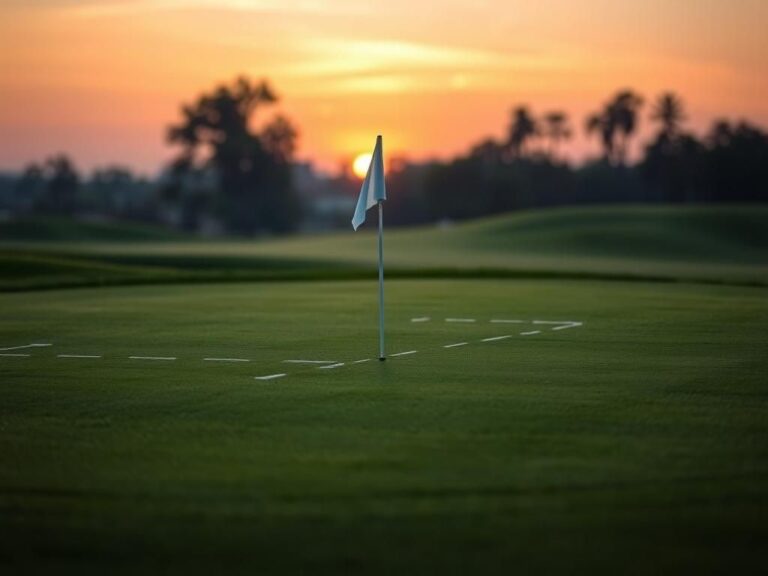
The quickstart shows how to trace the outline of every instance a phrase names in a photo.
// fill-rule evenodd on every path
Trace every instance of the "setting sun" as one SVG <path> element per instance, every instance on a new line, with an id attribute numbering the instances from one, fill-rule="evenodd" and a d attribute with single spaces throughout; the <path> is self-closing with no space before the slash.
<path id="1" fill-rule="evenodd" d="M 364 179 L 366 175 L 372 158 L 372 154 L 368 153 L 362 153 L 357 156 L 354 160 L 352 168 L 355 175 L 361 179 Z"/>

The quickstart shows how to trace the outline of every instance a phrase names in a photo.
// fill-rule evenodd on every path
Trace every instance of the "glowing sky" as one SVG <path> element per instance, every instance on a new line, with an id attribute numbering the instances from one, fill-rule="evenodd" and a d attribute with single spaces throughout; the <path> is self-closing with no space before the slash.
<path id="1" fill-rule="evenodd" d="M 67 151 L 82 169 L 115 162 L 147 173 L 158 169 L 171 153 L 163 139 L 166 126 L 177 118 L 180 103 L 191 101 L 198 93 L 241 73 L 270 79 L 282 98 L 281 107 L 300 127 L 299 155 L 329 168 L 373 146 L 376 133 L 384 133 L 386 151 L 418 159 L 453 155 L 484 136 L 502 136 L 512 105 L 528 102 L 536 113 L 562 108 L 570 113 L 579 134 L 568 151 L 576 159 L 596 150 L 582 138 L 583 115 L 596 108 L 617 89 L 630 85 L 649 98 L 668 88 L 684 96 L 693 129 L 702 130 L 714 117 L 744 117 L 768 127 L 768 2 L 761 0 L 438 0 L 0 0 L 0 169 L 13 169 L 57 151 Z"/>

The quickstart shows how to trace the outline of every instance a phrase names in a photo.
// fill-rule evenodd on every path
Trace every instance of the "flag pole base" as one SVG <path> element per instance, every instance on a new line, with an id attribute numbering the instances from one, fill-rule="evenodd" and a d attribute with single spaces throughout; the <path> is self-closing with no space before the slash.
<path id="1" fill-rule="evenodd" d="M 379 361 L 385 361 L 386 359 L 386 357 L 381 357 L 380 356 Z"/>

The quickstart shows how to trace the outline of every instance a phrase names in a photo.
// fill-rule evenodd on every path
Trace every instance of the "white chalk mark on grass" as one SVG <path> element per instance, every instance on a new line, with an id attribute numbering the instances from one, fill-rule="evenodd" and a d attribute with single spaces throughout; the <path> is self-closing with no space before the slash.
<path id="1" fill-rule="evenodd" d="M 313 360 L 295 359 L 283 360 L 284 363 L 301 364 L 333 364 L 337 361 L 319 360 Z"/>
<path id="2" fill-rule="evenodd" d="M 335 363 L 335 364 L 320 366 L 319 365 L 318 369 L 332 369 L 340 367 L 345 365 L 345 363 Z"/>
<path id="3" fill-rule="evenodd" d="M 5 354 L 0 354 L 0 357 L 30 357 L 30 354 L 16 353 L 9 353 Z"/>
<path id="4" fill-rule="evenodd" d="M 464 346 L 468 344 L 468 342 L 457 342 L 459 343 L 447 344 L 449 345 L 444 345 L 443 348 L 452 348 L 457 347 Z"/>
<path id="5" fill-rule="evenodd" d="M 492 319 L 491 318 L 490 323 L 502 323 L 506 324 L 507 323 L 516 324 L 524 323 L 528 322 L 524 320 L 510 319 Z"/>
<path id="6" fill-rule="evenodd" d="M 254 377 L 254 379 L 263 381 L 266 380 L 271 380 L 279 378 L 281 378 L 287 375 L 286 373 L 276 373 L 278 374 L 273 374 L 264 376 L 260 376 Z"/>
<path id="7" fill-rule="evenodd" d="M 103 357 L 99 355 L 87 355 L 65 354 L 58 354 L 57 356 L 58 358 L 89 359 L 98 359 Z"/>
<path id="8" fill-rule="evenodd" d="M 449 323 L 475 323 L 477 319 L 471 318 L 446 318 L 445 321 Z"/>
<path id="9" fill-rule="evenodd" d="M 49 343 L 33 343 L 31 344 L 25 345 L 12 347 L 0 348 L 0 351 L 6 351 L 22 349 L 38 347 L 48 347 L 53 345 Z"/>
<path id="10" fill-rule="evenodd" d="M 418 352 L 417 350 L 410 350 L 412 351 L 408 351 L 392 354 L 389 356 L 394 357 L 409 355 L 414 354 Z"/>
<path id="11" fill-rule="evenodd" d="M 207 357 L 203 359 L 204 361 L 219 362 L 249 362 L 252 361 L 248 359 L 234 358 L 219 358 Z"/>
<path id="12" fill-rule="evenodd" d="M 512 336 L 510 335 L 504 335 L 500 336 L 492 337 L 482 339 L 481 341 L 484 342 L 490 342 L 497 341 L 509 338 Z"/>
<path id="13" fill-rule="evenodd" d="M 372 359 L 369 358 L 365 358 L 367 359 L 363 359 L 351 362 L 350 364 L 358 364 L 368 362 Z"/>
<path id="14" fill-rule="evenodd" d="M 535 330 L 533 331 L 521 332 L 520 335 L 525 336 L 539 334 L 542 332 L 539 330 Z"/>
<path id="15" fill-rule="evenodd" d="M 582 326 L 584 322 L 574 321 L 556 321 L 538 320 L 534 320 L 532 323 L 542 325 L 553 325 L 552 330 L 555 331 Z"/>
<path id="16" fill-rule="evenodd" d="M 580 322 L 572 322 L 567 325 L 564 325 L 553 327 L 552 330 L 555 331 L 567 329 L 581 326 L 584 324 Z"/>
<path id="17" fill-rule="evenodd" d="M 411 322 L 414 323 L 421 323 L 430 321 L 431 318 L 429 317 L 418 317 L 414 318 L 411 318 Z"/>
<path id="18" fill-rule="evenodd" d="M 174 357 L 165 357 L 143 356 L 130 356 L 129 359 L 136 360 L 141 360 L 164 361 L 174 361 L 178 358 Z"/>

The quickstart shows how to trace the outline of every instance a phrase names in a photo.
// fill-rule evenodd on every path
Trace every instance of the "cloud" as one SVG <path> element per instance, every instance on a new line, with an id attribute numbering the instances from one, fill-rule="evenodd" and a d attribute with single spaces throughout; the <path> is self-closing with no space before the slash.
<path id="1" fill-rule="evenodd" d="M 280 67 L 280 74 L 303 83 L 302 90 L 321 93 L 398 93 L 423 91 L 496 89 L 508 85 L 510 77 L 516 74 L 538 74 L 544 71 L 562 70 L 568 63 L 559 55 L 528 53 L 509 53 L 458 46 L 441 45 L 397 40 L 366 40 L 343 38 L 303 39 L 290 62 L 284 62 Z"/>
<path id="2" fill-rule="evenodd" d="M 355 40 L 326 38 L 307 40 L 302 47 L 308 57 L 307 61 L 287 67 L 286 72 L 301 76 L 320 76 L 357 74 L 370 71 L 395 68 L 402 70 L 474 68 L 496 68 L 504 66 L 507 62 L 503 54 L 469 48 L 442 46 L 398 40 Z"/>
<path id="3" fill-rule="evenodd" d="M 357 14 L 369 12 L 370 4 L 364 0 L 220 0 L 98 0 L 93 2 L 69 7 L 69 10 L 80 16 L 90 18 L 111 17 L 176 11 L 207 10 L 261 13 L 296 14 Z"/>

